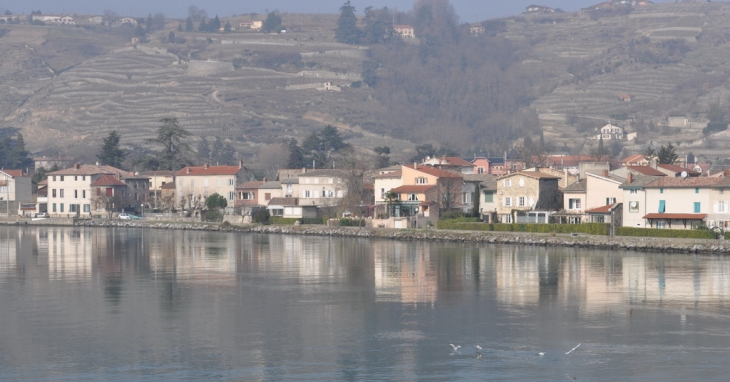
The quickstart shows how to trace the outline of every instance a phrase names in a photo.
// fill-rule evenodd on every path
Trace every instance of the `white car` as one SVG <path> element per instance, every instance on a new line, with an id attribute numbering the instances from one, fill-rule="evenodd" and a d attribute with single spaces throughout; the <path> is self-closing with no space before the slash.
<path id="1" fill-rule="evenodd" d="M 129 214 L 125 213 L 121 213 L 118 215 L 118 219 L 125 220 L 131 220 L 131 216 Z"/>

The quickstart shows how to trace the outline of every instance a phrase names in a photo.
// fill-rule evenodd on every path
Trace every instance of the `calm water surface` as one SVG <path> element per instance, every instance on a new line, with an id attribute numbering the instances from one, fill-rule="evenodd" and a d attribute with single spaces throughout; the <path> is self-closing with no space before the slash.
<path id="1" fill-rule="evenodd" d="M 230 381 L 291 381 L 600 380 L 727 380 L 730 373 L 730 257 L 661 254 L 483 245 L 126 229 L 38 228 L 0 228 L 0 233 L 0 380 L 107 381 L 213 380 Z M 454 354 L 449 343 L 463 346 Z M 478 344 L 484 348 L 480 355 L 472 346 Z M 580 343 L 574 353 L 564 354 Z"/>

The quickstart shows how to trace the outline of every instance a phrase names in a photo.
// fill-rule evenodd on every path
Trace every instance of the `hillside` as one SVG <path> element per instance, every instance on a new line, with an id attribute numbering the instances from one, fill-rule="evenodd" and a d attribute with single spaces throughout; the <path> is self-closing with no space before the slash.
<path id="1" fill-rule="evenodd" d="M 299 140 L 330 122 L 341 129 L 345 138 L 356 147 L 391 146 L 398 161 L 410 156 L 416 143 L 444 143 L 465 155 L 472 149 L 499 150 L 506 142 L 479 138 L 479 115 L 464 115 L 479 108 L 478 88 L 465 108 L 452 105 L 453 114 L 431 125 L 418 116 L 419 97 L 401 97 L 389 77 L 398 71 L 383 66 L 377 73 L 381 84 L 374 88 L 349 86 L 360 83 L 363 61 L 374 58 L 368 47 L 340 44 L 332 37 L 337 15 L 281 15 L 288 32 L 276 35 L 242 31 L 219 33 L 177 32 L 178 21 L 169 20 L 165 29 L 153 33 L 147 43 L 133 44 L 129 32 L 95 27 L 4 25 L 0 31 L 0 77 L 0 125 L 21 128 L 30 151 L 69 154 L 91 160 L 102 137 L 112 130 L 119 131 L 126 148 L 143 147 L 163 117 L 177 117 L 182 126 L 197 136 L 221 136 L 234 145 L 244 159 L 250 161 L 260 146 L 293 137 Z M 520 111 L 502 111 L 506 116 L 525 115 L 519 134 L 505 134 L 504 138 L 518 142 L 524 134 L 536 140 L 541 128 L 554 148 L 585 153 L 594 144 L 595 129 L 611 120 L 639 133 L 639 139 L 623 148 L 627 151 L 642 151 L 647 141 L 680 142 L 680 150 L 719 156 L 730 139 L 727 131 L 704 138 L 702 132 L 711 103 L 718 103 L 726 110 L 730 104 L 730 73 L 725 63 L 730 57 L 730 3 L 653 4 L 626 12 L 583 12 L 524 16 L 501 20 L 504 27 L 485 38 L 493 39 L 481 46 L 515 49 L 513 56 L 520 59 L 509 72 L 523 79 L 498 85 L 526 87 L 514 104 Z M 427 86 L 429 103 L 442 104 L 459 89 L 438 92 L 438 86 Z M 668 126 L 668 117 L 687 117 L 690 123 Z M 328 80 L 343 91 L 318 91 Z M 463 71 L 470 76 L 479 76 L 485 65 Z M 185 42 L 169 43 L 168 34 L 172 31 Z M 468 59 L 485 59 L 494 51 L 476 54 Z M 234 26 L 249 17 L 227 18 Z M 629 103 L 618 99 L 623 93 L 632 96 Z M 536 111 L 540 126 L 529 116 Z M 510 44 L 498 44 L 496 39 L 506 39 Z M 401 48 L 388 51 L 391 58 Z M 502 118 L 488 123 L 499 124 Z"/>

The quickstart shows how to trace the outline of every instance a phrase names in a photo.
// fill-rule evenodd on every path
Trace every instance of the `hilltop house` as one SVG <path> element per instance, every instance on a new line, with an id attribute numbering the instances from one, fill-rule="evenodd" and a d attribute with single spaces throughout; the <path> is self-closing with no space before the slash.
<path id="1" fill-rule="evenodd" d="M 484 26 L 480 23 L 475 23 L 470 25 L 470 34 L 473 36 L 479 36 L 484 34 L 486 30 Z"/>
<path id="2" fill-rule="evenodd" d="M 621 160 L 622 167 L 631 166 L 649 166 L 650 162 L 646 155 L 639 154 L 635 154 L 627 157 Z"/>
<path id="3" fill-rule="evenodd" d="M 474 165 L 473 163 L 458 157 L 448 157 L 444 155 L 440 157 L 426 158 L 426 160 L 419 165 L 429 166 L 443 170 L 456 172 L 464 174 L 474 174 Z"/>
<path id="4" fill-rule="evenodd" d="M 624 133 L 624 129 L 621 127 L 609 123 L 600 129 L 600 134 L 596 139 L 611 140 L 622 140 L 625 138 Z"/>
<path id="5" fill-rule="evenodd" d="M 394 30 L 396 34 L 402 38 L 408 39 L 413 38 L 415 38 L 415 32 L 413 27 L 409 25 L 394 25 Z"/>
<path id="6" fill-rule="evenodd" d="M 138 23 L 136 19 L 129 17 L 123 17 L 114 20 L 111 22 L 111 26 L 115 27 L 130 26 L 136 27 Z"/>
<path id="7" fill-rule="evenodd" d="M 526 12 L 524 12 L 528 14 L 543 13 L 555 13 L 556 9 L 547 6 L 541 5 L 534 5 L 534 4 L 526 7 Z"/>

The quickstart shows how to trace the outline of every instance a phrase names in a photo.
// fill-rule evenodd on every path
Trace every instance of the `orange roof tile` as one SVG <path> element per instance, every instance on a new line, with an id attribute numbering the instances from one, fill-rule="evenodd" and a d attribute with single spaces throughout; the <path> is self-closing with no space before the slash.
<path id="1" fill-rule="evenodd" d="M 431 189 L 438 187 L 435 185 L 405 185 L 390 190 L 396 193 L 424 193 Z"/>
<path id="2" fill-rule="evenodd" d="M 613 207 L 617 205 L 617 203 L 615 204 L 607 205 L 584 211 L 587 213 L 601 214 L 605 213 L 609 213 Z"/>
<path id="3" fill-rule="evenodd" d="M 98 178 L 98 179 L 91 183 L 92 188 L 93 187 L 108 186 L 125 186 L 127 185 L 116 178 L 112 175 L 103 175 Z"/>
<path id="4" fill-rule="evenodd" d="M 413 165 L 406 165 L 403 167 L 407 167 L 415 170 L 421 172 L 434 176 L 441 178 L 463 178 L 463 176 L 459 173 L 438 169 L 430 166 L 422 165 L 418 165 L 417 168 L 414 168 Z"/>
<path id="5" fill-rule="evenodd" d="M 0 170 L 1 171 L 10 176 L 14 178 L 17 177 L 21 177 L 23 176 L 23 172 L 22 170 L 18 170 L 2 169 L 4 170 Z"/>
<path id="6" fill-rule="evenodd" d="M 691 177 L 687 178 L 669 177 L 661 177 L 645 185 L 645 188 L 685 188 L 708 187 L 714 186 L 723 180 L 723 178 L 715 177 Z"/>
<path id="7" fill-rule="evenodd" d="M 204 176 L 227 175 L 236 175 L 242 169 L 237 166 L 189 166 L 180 170 L 175 173 L 176 176 Z"/>

